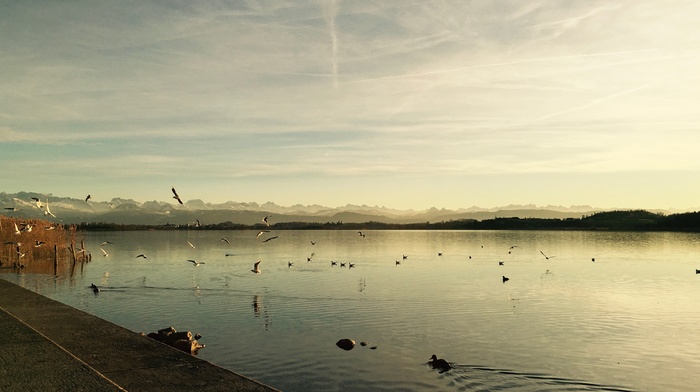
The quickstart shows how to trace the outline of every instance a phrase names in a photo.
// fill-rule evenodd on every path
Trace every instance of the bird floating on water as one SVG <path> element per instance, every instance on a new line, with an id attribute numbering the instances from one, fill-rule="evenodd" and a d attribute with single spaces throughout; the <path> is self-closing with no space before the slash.
<path id="1" fill-rule="evenodd" d="M 172 197 L 175 199 L 180 203 L 178 204 L 184 204 L 176 191 L 174 187 L 171 187 L 172 192 L 174 196 Z"/>
<path id="2" fill-rule="evenodd" d="M 453 368 L 452 367 L 445 359 L 440 359 L 434 354 L 433 354 L 430 359 L 428 363 L 432 368 L 437 370 L 441 373 L 445 372 Z"/>
<path id="3" fill-rule="evenodd" d="M 254 266 L 252 270 L 251 271 L 257 274 L 260 274 L 261 272 L 260 267 L 259 269 L 259 265 L 261 261 L 262 260 L 258 260 L 258 261 L 254 263 Z"/>
<path id="4" fill-rule="evenodd" d="M 200 262 L 193 260 L 189 259 L 186 261 L 193 263 L 194 266 L 197 267 L 202 264 L 206 264 L 204 262 Z"/>

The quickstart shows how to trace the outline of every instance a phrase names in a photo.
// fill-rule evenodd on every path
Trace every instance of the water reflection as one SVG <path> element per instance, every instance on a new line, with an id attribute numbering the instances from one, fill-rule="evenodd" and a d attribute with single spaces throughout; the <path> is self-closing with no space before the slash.
<path id="1" fill-rule="evenodd" d="M 262 302 L 260 295 L 256 294 L 253 298 L 253 302 L 252 306 L 253 306 L 254 317 L 261 320 L 266 331 L 269 331 L 270 324 L 271 324 L 270 320 L 270 316 L 266 306 Z"/>

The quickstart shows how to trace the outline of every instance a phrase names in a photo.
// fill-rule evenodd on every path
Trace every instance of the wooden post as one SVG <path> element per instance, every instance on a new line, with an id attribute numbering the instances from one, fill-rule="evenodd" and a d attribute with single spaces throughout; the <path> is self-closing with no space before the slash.
<path id="1" fill-rule="evenodd" d="M 58 256 L 58 249 L 57 244 L 54 244 L 54 275 L 59 275 L 57 274 Z"/>

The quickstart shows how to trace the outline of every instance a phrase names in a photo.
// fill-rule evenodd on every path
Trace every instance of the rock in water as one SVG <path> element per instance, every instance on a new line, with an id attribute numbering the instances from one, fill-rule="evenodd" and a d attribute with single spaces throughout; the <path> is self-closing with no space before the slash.
<path id="1" fill-rule="evenodd" d="M 353 349 L 355 345 L 355 341 L 351 339 L 340 339 L 336 344 L 338 347 L 344 350 L 349 351 Z"/>

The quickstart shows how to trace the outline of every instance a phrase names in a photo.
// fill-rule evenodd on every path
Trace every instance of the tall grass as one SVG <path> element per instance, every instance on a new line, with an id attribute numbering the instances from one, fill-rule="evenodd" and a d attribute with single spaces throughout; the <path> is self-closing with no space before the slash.
<path id="1" fill-rule="evenodd" d="M 67 229 L 62 225 L 39 219 L 23 219 L 4 216 L 0 216 L 0 267 L 37 267 L 41 264 L 49 264 L 52 268 L 54 259 L 63 260 L 68 256 L 68 249 L 71 243 L 75 243 L 76 232 L 74 227 Z"/>

